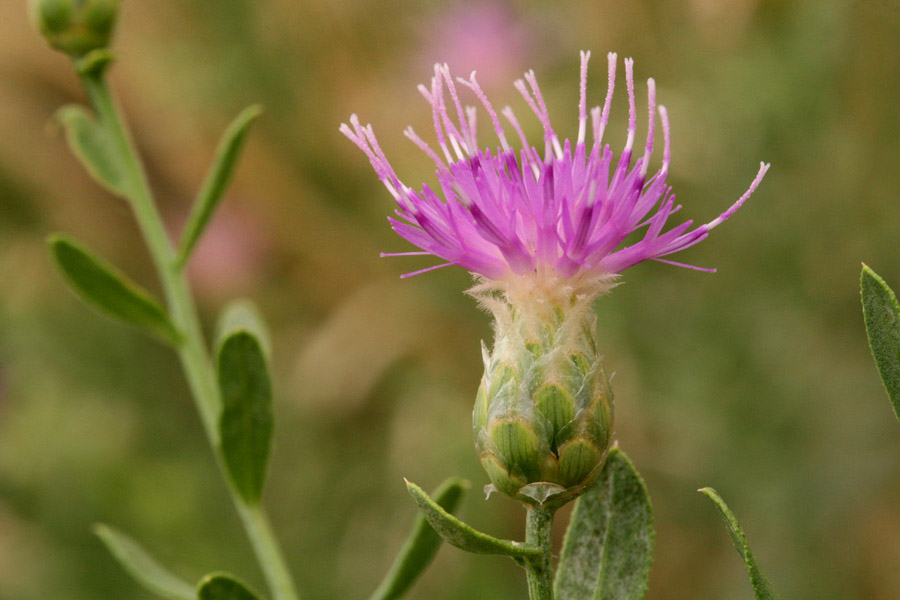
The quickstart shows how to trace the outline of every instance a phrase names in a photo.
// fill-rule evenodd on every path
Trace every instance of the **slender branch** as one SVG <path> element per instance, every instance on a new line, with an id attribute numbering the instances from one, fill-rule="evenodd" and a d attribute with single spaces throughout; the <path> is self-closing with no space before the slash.
<path id="1" fill-rule="evenodd" d="M 184 340 L 176 349 L 188 382 L 208 440 L 224 477 L 228 483 L 219 449 L 218 421 L 221 402 L 212 361 L 205 343 L 194 300 L 185 275 L 176 263 L 176 255 L 152 196 L 141 160 L 137 152 L 104 77 L 103 69 L 80 73 L 81 77 L 97 114 L 116 148 L 125 180 L 125 190 L 159 276 L 173 324 L 184 335 Z M 272 594 L 276 600 L 299 600 L 298 594 L 280 548 L 262 506 L 248 506 L 229 483 L 228 488 Z"/>
<path id="2" fill-rule="evenodd" d="M 552 526 L 554 510 L 536 507 L 528 507 L 526 521 L 526 543 L 540 548 L 544 551 L 541 556 L 527 559 L 525 566 L 527 573 L 528 590 L 530 600 L 553 600 L 553 578 L 551 552 L 552 546 Z"/>

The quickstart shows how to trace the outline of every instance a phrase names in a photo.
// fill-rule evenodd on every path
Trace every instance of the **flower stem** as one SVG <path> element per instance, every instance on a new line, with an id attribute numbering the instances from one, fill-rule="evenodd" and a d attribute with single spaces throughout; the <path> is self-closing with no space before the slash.
<path id="1" fill-rule="evenodd" d="M 166 231 L 150 190 L 141 160 L 136 150 L 105 79 L 103 69 L 79 73 L 87 92 L 119 160 L 124 180 L 124 189 L 158 274 L 166 298 L 171 320 L 184 338 L 175 349 L 179 357 L 208 440 L 224 478 L 228 482 L 219 448 L 218 421 L 221 403 L 213 362 L 205 343 L 194 300 L 184 272 L 177 264 L 175 251 Z M 273 596 L 275 600 L 299 600 L 293 581 L 262 505 L 247 505 L 229 482 L 228 489 Z"/>
<path id="2" fill-rule="evenodd" d="M 527 573 L 527 581 L 530 600 L 553 600 L 553 577 L 551 557 L 552 541 L 552 524 L 555 510 L 537 507 L 528 507 L 526 519 L 526 543 L 544 550 L 540 556 L 527 560 L 525 566 Z"/>

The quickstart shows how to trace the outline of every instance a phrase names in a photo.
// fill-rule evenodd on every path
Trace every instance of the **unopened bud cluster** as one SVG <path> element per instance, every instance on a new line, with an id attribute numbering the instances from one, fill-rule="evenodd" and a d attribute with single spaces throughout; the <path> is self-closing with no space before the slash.
<path id="1" fill-rule="evenodd" d="M 52 46 L 74 58 L 78 58 L 93 50 L 107 47 L 111 39 L 119 9 L 120 0 L 31 0 L 29 4 L 32 18 L 36 26 Z"/>
<path id="2" fill-rule="evenodd" d="M 482 298 L 482 302 L 494 312 L 496 337 L 492 353 L 484 348 L 485 372 L 478 391 L 473 417 L 476 445 L 484 468 L 495 489 L 527 504 L 559 506 L 580 494 L 592 483 L 602 467 L 609 447 L 613 416 L 612 393 L 597 350 L 596 319 L 585 300 L 557 303 L 514 305 L 505 298 Z"/>

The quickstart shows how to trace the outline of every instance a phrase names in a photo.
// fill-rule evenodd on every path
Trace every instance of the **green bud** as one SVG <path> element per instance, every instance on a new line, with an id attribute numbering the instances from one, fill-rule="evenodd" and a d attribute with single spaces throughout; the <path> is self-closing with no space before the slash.
<path id="1" fill-rule="evenodd" d="M 94 50 L 107 47 L 111 39 L 118 14 L 120 0 L 29 0 L 30 14 L 35 25 L 53 47 L 75 58 L 79 58 Z"/>
<path id="2" fill-rule="evenodd" d="M 496 338 L 492 353 L 483 348 L 485 371 L 476 398 L 473 421 L 476 444 L 484 468 L 495 490 L 531 505 L 559 506 L 576 497 L 590 486 L 603 466 L 610 443 L 613 415 L 612 393 L 597 350 L 595 318 L 584 301 L 574 299 L 567 308 L 513 307 L 507 301 L 489 304 L 496 317 Z"/>

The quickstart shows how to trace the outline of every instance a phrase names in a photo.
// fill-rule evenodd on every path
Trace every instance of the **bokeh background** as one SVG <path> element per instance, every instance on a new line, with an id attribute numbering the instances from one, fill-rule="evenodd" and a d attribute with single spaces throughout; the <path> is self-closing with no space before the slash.
<path id="1" fill-rule="evenodd" d="M 156 0 L 124 2 L 112 74 L 173 233 L 180 229 L 223 126 L 247 103 L 265 104 L 233 186 L 192 264 L 192 279 L 207 326 L 227 299 L 246 295 L 258 301 L 274 332 L 277 438 L 266 501 L 306 599 L 362 599 L 374 588 L 401 543 L 414 513 L 402 476 L 430 488 L 452 474 L 474 482 L 461 516 L 478 527 L 504 537 L 522 537 L 523 510 L 503 498 L 485 500 L 470 431 L 471 406 L 481 371 L 479 339 L 491 339 L 490 322 L 462 292 L 471 282 L 465 271 L 451 268 L 401 281 L 399 275 L 434 263 L 428 258 L 379 259 L 378 252 L 411 249 L 384 222 L 392 203 L 360 152 L 336 131 L 353 111 L 372 124 L 401 176 L 411 183 L 432 178 L 430 164 L 400 133 L 408 123 L 427 133 L 431 114 L 415 89 L 438 59 L 463 75 L 474 69 L 496 105 L 513 104 L 534 135 L 540 132 L 510 83 L 528 68 L 536 69 L 557 129 L 569 137 L 576 131 L 578 49 L 595 52 L 588 94 L 599 104 L 605 91 L 604 53 L 635 57 L 637 80 L 655 77 L 673 123 L 672 181 L 687 217 L 709 221 L 744 191 L 762 159 L 774 164 L 759 191 L 732 220 L 678 259 L 720 269 L 715 276 L 654 263 L 637 266 L 597 308 L 607 368 L 615 373 L 616 437 L 644 475 L 654 502 L 658 532 L 650 600 L 751 598 L 745 572 L 712 505 L 694 490 L 716 486 L 737 513 L 762 564 L 785 598 L 894 600 L 900 596 L 900 432 L 867 350 L 857 290 L 861 260 L 900 287 L 900 3 L 894 0 L 461 1 L 369 0 Z M 264 587 L 205 443 L 176 360 L 166 349 L 80 305 L 50 266 L 43 239 L 59 229 L 85 240 L 149 288 L 159 289 L 128 209 L 88 180 L 51 121 L 57 106 L 84 100 L 67 60 L 46 48 L 28 24 L 23 0 L 0 0 L 0 453 L 0 600 L 150 599 L 114 563 L 88 529 L 96 521 L 110 522 L 133 535 L 190 581 L 211 570 L 229 570 Z M 436 600 L 523 599 L 524 579 L 512 561 L 445 549 L 409 597 Z M 616 98 L 609 135 L 615 149 L 622 144 L 627 115 L 622 94 Z"/>

